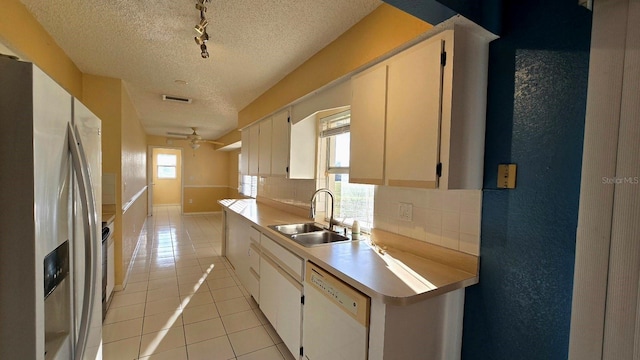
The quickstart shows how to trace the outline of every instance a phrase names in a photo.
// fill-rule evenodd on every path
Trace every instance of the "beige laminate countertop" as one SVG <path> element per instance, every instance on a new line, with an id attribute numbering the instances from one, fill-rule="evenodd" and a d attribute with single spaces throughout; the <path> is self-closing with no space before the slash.
<path id="1" fill-rule="evenodd" d="M 242 216 L 257 225 L 260 231 L 281 245 L 302 258 L 310 260 L 341 280 L 372 298 L 379 299 L 384 303 L 396 305 L 406 305 L 421 301 L 448 292 L 478 283 L 477 268 L 477 257 L 433 245 L 427 245 L 430 251 L 423 257 L 390 246 L 382 253 L 372 246 L 369 240 L 363 240 L 307 247 L 301 245 L 269 228 L 269 225 L 309 222 L 309 219 L 287 212 L 252 199 L 227 199 L 218 201 L 226 210 Z M 374 230 L 370 238 L 377 243 L 392 241 L 399 244 L 406 240 L 415 242 L 415 240 L 379 230 Z"/>

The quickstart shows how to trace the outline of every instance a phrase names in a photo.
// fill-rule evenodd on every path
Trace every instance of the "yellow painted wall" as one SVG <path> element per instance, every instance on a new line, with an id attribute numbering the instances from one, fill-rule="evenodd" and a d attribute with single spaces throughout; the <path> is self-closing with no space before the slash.
<path id="1" fill-rule="evenodd" d="M 286 76 L 279 82 L 239 112 L 238 117 L 238 128 L 242 128 L 256 121 L 290 103 L 380 57 L 432 28 L 429 24 L 398 9 L 386 4 L 382 4 L 359 22 Z"/>
<path id="2" fill-rule="evenodd" d="M 153 190 L 152 188 L 153 204 L 156 205 L 179 205 L 181 202 L 182 176 L 182 150 L 178 149 L 160 148 L 153 148 L 152 154 Z M 166 155 L 174 155 L 176 158 L 176 177 L 172 179 L 162 178 L 158 178 L 158 169 L 157 158 L 159 154 Z"/>
<path id="3" fill-rule="evenodd" d="M 53 39 L 36 20 L 19 0 L 2 0 L 0 7 L 0 41 L 17 54 L 23 59 L 34 63 L 76 98 L 82 100 L 82 73 L 73 62 L 56 43 Z"/>
<path id="4" fill-rule="evenodd" d="M 122 128 L 121 134 L 122 140 L 121 154 L 122 160 L 122 172 L 123 192 L 122 199 L 124 204 L 129 201 L 144 188 L 147 186 L 146 174 L 147 164 L 146 166 L 147 154 L 146 134 L 127 91 L 123 86 L 121 93 L 122 101 L 122 116 L 121 120 Z"/>
<path id="5" fill-rule="evenodd" d="M 116 272 L 116 284 L 121 285 L 123 284 L 127 272 L 131 263 L 136 246 L 137 246 L 141 231 L 147 218 L 147 201 L 146 190 L 139 199 L 132 204 L 122 215 L 122 234 L 121 251 L 119 255 L 121 256 L 121 261 L 117 263 L 120 267 L 120 272 Z M 117 265 L 115 269 L 119 269 Z"/>
<path id="6" fill-rule="evenodd" d="M 148 135 L 147 140 L 149 146 L 169 147 L 179 147 L 183 149 L 183 212 L 188 213 L 221 211 L 217 201 L 228 197 L 228 166 L 229 158 L 227 152 L 216 151 L 211 144 L 202 144 L 197 150 L 193 150 L 189 145 L 188 141 L 184 140 L 172 139 L 172 144 L 167 144 L 167 137 Z"/>
<path id="7" fill-rule="evenodd" d="M 232 144 L 236 142 L 241 141 L 241 132 L 236 129 L 232 131 L 217 139 L 215 140 L 221 142 L 225 145 L 217 145 L 216 148 L 220 148 L 226 145 Z"/>
<path id="8" fill-rule="evenodd" d="M 139 235 L 146 218 L 146 192 L 139 197 L 124 214 L 122 208 L 139 192 L 146 186 L 146 136 L 128 94 L 124 88 L 122 80 L 107 77 L 85 74 L 82 77 L 83 101 L 102 121 L 102 151 L 103 173 L 114 173 L 116 180 L 116 195 L 114 231 L 114 245 L 115 281 L 116 285 L 122 285 L 138 240 Z"/>
<path id="9" fill-rule="evenodd" d="M 184 213 L 197 213 L 221 211 L 222 210 L 221 206 L 216 201 L 227 198 L 228 198 L 228 190 L 227 186 L 218 186 L 214 187 L 184 187 L 184 204 L 183 209 Z"/>

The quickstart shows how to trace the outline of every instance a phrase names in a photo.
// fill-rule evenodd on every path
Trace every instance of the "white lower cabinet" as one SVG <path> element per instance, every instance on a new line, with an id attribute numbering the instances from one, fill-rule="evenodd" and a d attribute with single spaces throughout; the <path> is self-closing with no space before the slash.
<path id="1" fill-rule="evenodd" d="M 292 277 L 284 270 L 271 258 L 263 253 L 260 259 L 260 281 L 259 285 L 260 293 L 260 308 L 294 357 L 298 358 L 301 345 L 302 305 L 302 285 Z"/>

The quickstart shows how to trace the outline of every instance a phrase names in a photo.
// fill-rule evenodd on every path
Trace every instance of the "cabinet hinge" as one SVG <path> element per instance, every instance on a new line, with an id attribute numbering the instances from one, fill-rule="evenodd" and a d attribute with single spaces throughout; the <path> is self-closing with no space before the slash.
<path id="1" fill-rule="evenodd" d="M 289 173 L 289 167 L 286 167 L 286 172 Z"/>
<path id="2" fill-rule="evenodd" d="M 300 356 L 303 356 L 304 355 L 303 351 L 303 347 L 300 347 Z"/>
<path id="3" fill-rule="evenodd" d="M 446 51 L 443 51 L 441 54 L 441 65 L 444 66 L 446 65 L 447 54 Z"/>
<path id="4" fill-rule="evenodd" d="M 442 163 L 438 163 L 436 167 L 436 173 L 437 177 L 441 177 L 442 175 Z"/>
<path id="5" fill-rule="evenodd" d="M 287 120 L 288 123 L 292 122 L 291 121 L 290 115 Z"/>
<path id="6" fill-rule="evenodd" d="M 301 304 L 303 304 L 304 306 L 305 300 L 305 296 L 303 296 L 305 295 L 301 296 Z"/>

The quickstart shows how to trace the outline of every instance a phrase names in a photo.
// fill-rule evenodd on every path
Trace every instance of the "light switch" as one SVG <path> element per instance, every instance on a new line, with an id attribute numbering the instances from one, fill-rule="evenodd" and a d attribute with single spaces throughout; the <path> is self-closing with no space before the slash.
<path id="1" fill-rule="evenodd" d="M 516 186 L 516 172 L 517 168 L 516 164 L 499 164 L 498 171 L 497 183 L 497 187 L 500 188 L 514 189 Z"/>

